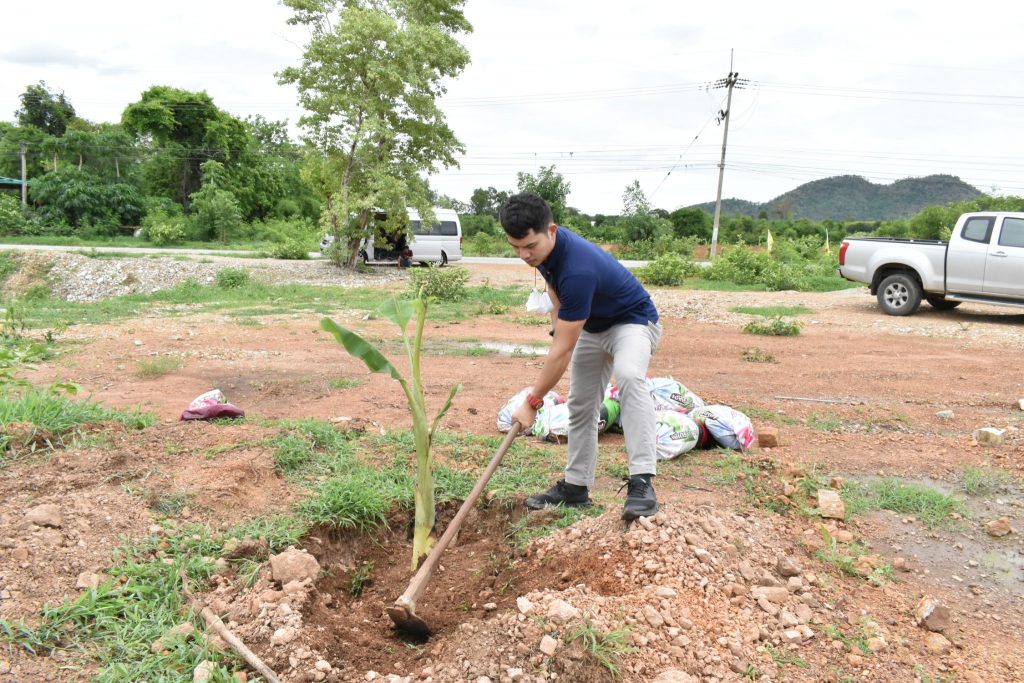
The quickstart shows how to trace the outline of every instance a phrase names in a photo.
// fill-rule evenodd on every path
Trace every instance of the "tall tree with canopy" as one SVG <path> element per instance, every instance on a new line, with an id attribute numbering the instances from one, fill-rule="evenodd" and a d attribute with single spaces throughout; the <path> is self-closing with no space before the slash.
<path id="1" fill-rule="evenodd" d="M 197 191 L 202 183 L 200 168 L 203 162 L 213 160 L 228 164 L 238 157 L 248 142 L 247 130 L 242 122 L 216 107 L 209 95 L 204 92 L 192 92 L 166 86 L 153 86 L 143 93 L 139 101 L 128 105 L 122 115 L 122 127 L 128 132 L 154 143 L 157 148 L 149 162 L 161 167 L 148 175 L 160 188 L 150 187 L 150 191 L 161 190 L 175 198 L 187 209 L 190 195 Z"/>
<path id="2" fill-rule="evenodd" d="M 15 112 L 18 123 L 23 126 L 30 125 L 44 131 L 48 134 L 57 137 L 63 136 L 70 122 L 76 117 L 75 109 L 62 92 L 54 93 L 47 87 L 44 80 L 39 83 L 27 86 L 26 91 L 20 95 L 21 108 Z"/>
<path id="3" fill-rule="evenodd" d="M 556 169 L 555 165 L 541 166 L 536 176 L 525 172 L 517 172 L 517 184 L 519 192 L 532 192 L 542 197 L 550 206 L 554 221 L 560 224 L 565 220 L 567 211 L 567 200 L 570 190 L 570 184 Z"/>
<path id="4" fill-rule="evenodd" d="M 354 265 L 362 238 L 377 230 L 408 230 L 405 207 L 416 207 L 425 221 L 432 218 L 427 185 L 421 174 L 432 172 L 436 165 L 456 166 L 455 154 L 464 150 L 436 103 L 446 90 L 443 79 L 456 77 L 469 62 L 469 54 L 457 38 L 473 29 L 462 13 L 463 0 L 282 0 L 294 13 L 288 23 L 307 26 L 311 34 L 300 65 L 283 69 L 278 75 L 281 84 L 295 84 L 305 115 L 299 119 L 307 141 L 316 151 L 307 167 L 307 177 L 323 196 L 321 220 L 325 229 L 335 236 L 334 263 Z M 375 228 L 370 219 L 380 209 L 388 215 L 386 223 Z"/>

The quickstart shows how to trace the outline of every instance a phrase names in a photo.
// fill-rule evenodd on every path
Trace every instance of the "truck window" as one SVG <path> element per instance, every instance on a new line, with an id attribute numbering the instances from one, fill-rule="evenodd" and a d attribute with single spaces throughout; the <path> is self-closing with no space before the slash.
<path id="1" fill-rule="evenodd" d="M 998 244 L 1002 246 L 1017 247 L 1024 247 L 1024 219 L 1007 217 L 1003 221 Z"/>
<path id="2" fill-rule="evenodd" d="M 987 244 L 990 240 L 994 219 L 993 217 L 975 217 L 967 220 L 962 230 L 961 237 L 966 240 Z"/>

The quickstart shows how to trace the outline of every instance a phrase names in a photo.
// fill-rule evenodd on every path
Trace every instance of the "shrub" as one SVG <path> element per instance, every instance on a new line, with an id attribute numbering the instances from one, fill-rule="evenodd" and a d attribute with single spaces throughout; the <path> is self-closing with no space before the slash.
<path id="1" fill-rule="evenodd" d="M 657 258 L 646 267 L 636 271 L 636 275 L 643 283 L 660 286 L 677 286 L 683 284 L 686 278 L 695 275 L 700 268 L 694 263 L 675 253 L 665 253 Z"/>
<path id="2" fill-rule="evenodd" d="M 12 194 L 0 194 L 0 235 L 21 235 L 27 226 L 27 221 L 22 211 L 20 204 L 20 198 Z"/>
<path id="3" fill-rule="evenodd" d="M 269 251 L 270 256 L 277 259 L 302 260 L 309 258 L 309 247 L 304 243 L 296 239 L 287 239 L 286 241 L 272 245 Z"/>
<path id="4" fill-rule="evenodd" d="M 111 183 L 86 171 L 72 167 L 55 172 L 48 173 L 34 180 L 30 190 L 33 202 L 39 205 L 48 222 L 56 223 L 63 222 L 75 227 L 91 226 L 96 234 L 113 234 L 119 224 L 137 224 L 143 213 L 143 199 L 134 186 L 121 182 Z"/>
<path id="5" fill-rule="evenodd" d="M 780 315 L 767 321 L 754 320 L 748 323 L 742 328 L 744 332 L 750 334 L 773 336 L 796 336 L 800 334 L 802 323 L 789 321 L 784 320 Z"/>
<path id="6" fill-rule="evenodd" d="M 410 271 L 410 290 L 412 295 L 436 301 L 458 301 L 464 298 L 470 275 L 467 269 L 459 267 L 442 268 L 435 266 L 430 266 L 425 269 L 418 269 Z"/>
<path id="7" fill-rule="evenodd" d="M 192 195 L 193 221 L 198 235 L 206 239 L 214 237 L 223 242 L 238 234 L 242 226 L 242 214 L 237 200 L 231 192 L 211 187 L 204 187 Z"/>
<path id="8" fill-rule="evenodd" d="M 743 247 L 738 247 L 730 250 L 715 260 L 710 268 L 703 272 L 705 279 L 731 282 L 737 284 L 752 285 L 761 284 L 771 290 L 799 289 L 798 276 L 791 267 L 775 260 L 769 253 L 755 252 Z"/>
<path id="9" fill-rule="evenodd" d="M 157 246 L 163 246 L 183 242 L 187 235 L 187 221 L 180 213 L 175 215 L 162 208 L 157 208 L 150 211 L 142 220 L 142 234 L 144 238 Z"/>
<path id="10" fill-rule="evenodd" d="M 251 279 L 250 273 L 245 268 L 224 268 L 216 272 L 216 285 L 223 289 L 232 289 L 242 287 L 250 283 Z"/>

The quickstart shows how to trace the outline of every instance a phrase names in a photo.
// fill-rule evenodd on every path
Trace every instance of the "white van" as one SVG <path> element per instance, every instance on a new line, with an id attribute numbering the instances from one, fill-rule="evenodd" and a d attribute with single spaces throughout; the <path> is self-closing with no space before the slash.
<path id="1" fill-rule="evenodd" d="M 416 209 L 407 209 L 413 234 L 409 247 L 412 253 L 410 261 L 424 264 L 435 263 L 442 266 L 462 259 L 462 230 L 458 215 L 454 210 L 437 207 L 433 207 L 436 222 L 431 226 L 424 226 Z M 373 236 L 364 240 L 361 246 L 360 255 L 364 262 L 385 263 L 398 261 L 400 254 L 400 245 L 390 242 L 383 246 L 376 246 Z M 322 252 L 333 240 L 333 235 L 326 235 L 319 246 Z"/>

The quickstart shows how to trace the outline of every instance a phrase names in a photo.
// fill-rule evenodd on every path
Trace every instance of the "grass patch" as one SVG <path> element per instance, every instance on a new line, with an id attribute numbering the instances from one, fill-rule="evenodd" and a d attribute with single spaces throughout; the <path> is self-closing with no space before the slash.
<path id="1" fill-rule="evenodd" d="M 564 634 L 563 641 L 567 646 L 579 641 L 584 651 L 591 656 L 615 678 L 620 675 L 621 658 L 622 654 L 638 651 L 637 648 L 629 646 L 631 629 L 625 626 L 603 633 L 599 632 L 589 619 L 585 619 L 584 623 Z"/>
<path id="2" fill-rule="evenodd" d="M 793 322 L 785 320 L 779 317 L 766 321 L 753 320 L 742 327 L 743 333 L 766 336 L 795 336 L 799 335 L 803 324 L 799 322 Z"/>
<path id="3" fill-rule="evenodd" d="M 80 437 L 88 426 L 108 422 L 121 423 L 137 430 L 150 426 L 156 420 L 153 415 L 139 411 L 122 411 L 110 409 L 89 401 L 75 401 L 57 393 L 31 388 L 17 394 L 0 396 L 0 463 L 2 463 L 4 449 L 16 455 L 24 450 L 30 452 L 63 447 Z"/>
<path id="4" fill-rule="evenodd" d="M 757 347 L 748 348 L 743 351 L 741 356 L 744 361 L 755 363 L 771 363 L 773 364 L 778 362 L 774 355 Z"/>
<path id="5" fill-rule="evenodd" d="M 789 307 L 785 306 L 765 306 L 761 307 L 749 306 L 739 306 L 728 309 L 732 312 L 774 318 L 810 314 L 815 312 L 813 310 L 802 306 Z"/>
<path id="6" fill-rule="evenodd" d="M 929 527 L 954 526 L 954 514 L 961 516 L 966 515 L 966 509 L 962 501 L 950 495 L 928 486 L 915 483 L 905 483 L 896 478 L 889 477 L 865 483 L 861 482 L 847 482 L 840 491 L 848 514 L 856 514 L 871 510 L 880 509 L 889 510 L 897 513 L 912 515 Z"/>
<path id="7" fill-rule="evenodd" d="M 971 496 L 982 496 L 1009 491 L 1014 483 L 1013 475 L 1005 470 L 989 467 L 981 467 L 967 466 L 961 474 L 960 480 L 961 486 L 966 493 Z"/>
<path id="8" fill-rule="evenodd" d="M 815 557 L 825 563 L 833 566 L 843 574 L 847 576 L 863 578 L 871 584 L 879 587 L 893 580 L 894 569 L 890 564 L 884 563 L 872 569 L 866 573 L 858 567 L 858 558 L 868 554 L 868 548 L 858 543 L 852 543 L 844 547 L 837 542 L 822 525 L 821 532 L 824 542 L 823 546 L 816 551 Z"/>
<path id="9" fill-rule="evenodd" d="M 719 449 L 715 451 L 722 456 L 711 465 L 719 471 L 706 477 L 710 483 L 725 486 L 733 484 L 740 480 L 745 480 L 756 474 L 758 470 L 748 465 L 736 452 L 725 449 Z"/>
<path id="10" fill-rule="evenodd" d="M 357 378 L 337 377 L 328 379 L 327 384 L 329 388 L 340 390 L 355 388 L 360 386 L 365 383 L 364 379 Z"/>
<path id="11" fill-rule="evenodd" d="M 594 504 L 586 507 L 569 507 L 559 506 L 549 508 L 542 513 L 533 513 L 525 515 L 508 528 L 508 539 L 516 549 L 523 550 L 534 539 L 544 537 L 556 531 L 570 526 L 583 518 L 600 516 L 605 511 L 602 506 Z"/>
<path id="12" fill-rule="evenodd" d="M 839 417 L 832 415 L 813 414 L 806 419 L 806 423 L 807 427 L 815 431 L 822 432 L 837 432 L 842 430 L 844 426 L 844 421 Z"/>
<path id="13" fill-rule="evenodd" d="M 181 359 L 169 356 L 163 356 L 150 359 L 139 360 L 136 364 L 135 374 L 141 378 L 155 378 L 169 374 L 183 367 L 183 362 Z"/>
<path id="14" fill-rule="evenodd" d="M 779 413 L 775 411 L 748 405 L 737 406 L 736 409 L 751 418 L 781 424 L 790 425 L 799 424 L 800 420 Z"/>

